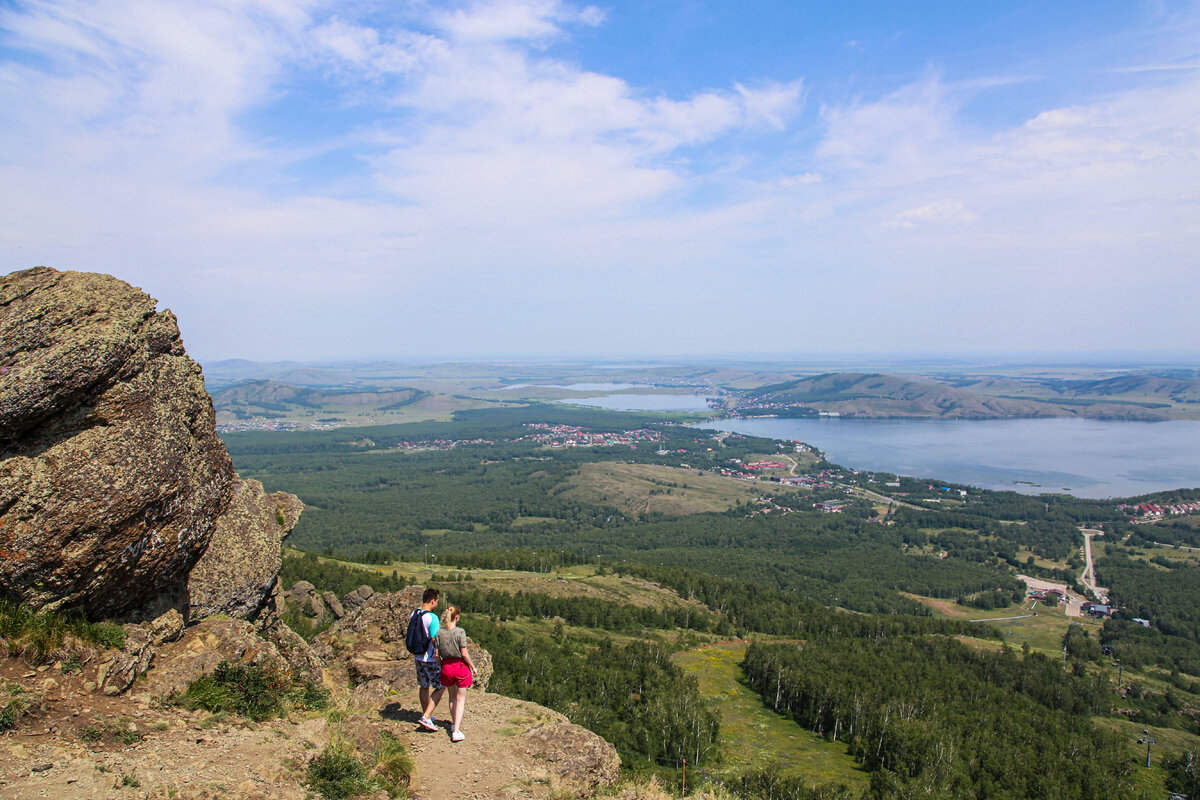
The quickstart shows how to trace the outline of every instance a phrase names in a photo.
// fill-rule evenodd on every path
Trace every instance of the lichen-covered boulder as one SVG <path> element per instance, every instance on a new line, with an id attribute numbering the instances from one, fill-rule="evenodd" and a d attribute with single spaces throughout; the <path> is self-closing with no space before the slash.
<path id="1" fill-rule="evenodd" d="M 187 584 L 189 619 L 196 620 L 220 613 L 243 619 L 255 619 L 268 604 L 281 566 L 281 540 L 292 530 L 304 506 L 294 495 L 281 492 L 266 495 L 260 482 L 253 480 L 238 480 L 235 485 L 232 501 L 218 520 L 207 550 L 190 573 Z"/>
<path id="2" fill-rule="evenodd" d="M 589 730 L 565 721 L 542 723 L 520 735 L 517 743 L 524 746 L 527 755 L 542 763 L 559 775 L 562 780 L 586 792 L 613 783 L 620 772 L 621 761 L 614 746 Z"/>
<path id="3" fill-rule="evenodd" d="M 0 277 L 0 595 L 38 606 L 81 609 L 91 617 L 156 617 L 169 606 L 180 604 L 187 574 L 205 552 L 220 517 L 229 504 L 235 479 L 232 463 L 215 430 L 213 407 L 198 365 L 187 356 L 172 312 L 158 312 L 154 298 L 112 276 L 58 271 L 40 267 Z"/>

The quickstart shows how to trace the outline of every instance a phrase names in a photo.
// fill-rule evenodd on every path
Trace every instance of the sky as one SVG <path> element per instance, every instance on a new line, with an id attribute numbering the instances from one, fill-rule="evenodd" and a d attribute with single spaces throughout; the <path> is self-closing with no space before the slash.
<path id="1" fill-rule="evenodd" d="M 144 289 L 177 314 L 188 351 L 200 358 L 284 359 L 719 356 L 735 354 L 1200 352 L 1200 4 L 1199 0 L 896 1 L 644 0 L 580 4 L 547 0 L 476 2 L 268 0 L 0 0 L 0 274 L 36 265 L 110 273 Z"/>

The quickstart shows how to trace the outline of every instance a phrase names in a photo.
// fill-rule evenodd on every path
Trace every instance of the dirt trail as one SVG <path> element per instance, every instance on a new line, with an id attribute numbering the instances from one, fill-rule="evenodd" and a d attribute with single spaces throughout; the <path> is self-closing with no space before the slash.
<path id="1" fill-rule="evenodd" d="M 579 739 L 563 716 L 535 704 L 470 689 L 463 726 L 466 741 L 452 744 L 447 722 L 437 734 L 417 728 L 416 692 L 394 695 L 382 709 L 328 714 L 294 712 L 283 718 L 256 724 L 234 717 L 215 723 L 210 714 L 162 704 L 144 693 L 110 698 L 83 684 L 90 675 L 43 668 L 39 672 L 16 659 L 0 659 L 0 688 L 20 686 L 31 707 L 12 730 L 0 732 L 0 800 L 51 798 L 58 800 L 158 800 L 169 796 L 181 800 L 305 800 L 311 794 L 304 785 L 306 761 L 335 739 L 349 739 L 371 751 L 384 729 L 404 740 L 417 767 L 412 789 L 419 800 L 479 800 L 508 797 L 545 798 L 561 790 L 566 773 L 595 764 L 584 755 L 572 760 L 569 750 L 579 755 L 595 745 Z M 449 714 L 445 699 L 438 712 Z"/>
<path id="2" fill-rule="evenodd" d="M 549 793 L 550 772 L 544 767 L 533 764 L 514 737 L 535 725 L 562 718 L 545 709 L 493 694 L 469 690 L 462 727 L 466 739 L 456 744 L 450 740 L 450 722 L 438 718 L 439 732 L 418 731 L 406 737 L 417 768 L 417 777 L 413 787 L 416 800 L 484 800 L 491 798 L 536 796 Z M 445 697 L 437 709 L 442 715 L 449 716 L 447 701 Z"/>

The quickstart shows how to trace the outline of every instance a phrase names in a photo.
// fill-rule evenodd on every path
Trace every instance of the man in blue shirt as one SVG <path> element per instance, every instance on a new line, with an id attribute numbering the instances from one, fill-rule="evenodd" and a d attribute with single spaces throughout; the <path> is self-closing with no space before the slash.
<path id="1" fill-rule="evenodd" d="M 430 731 L 437 731 L 433 713 L 443 694 L 440 678 L 440 665 L 436 656 L 435 638 L 440 627 L 440 622 L 434 610 L 438 604 L 440 594 L 438 589 L 430 587 L 424 590 L 419 618 L 430 639 L 429 647 L 424 653 L 414 655 L 422 716 L 418 722 L 421 727 Z"/>

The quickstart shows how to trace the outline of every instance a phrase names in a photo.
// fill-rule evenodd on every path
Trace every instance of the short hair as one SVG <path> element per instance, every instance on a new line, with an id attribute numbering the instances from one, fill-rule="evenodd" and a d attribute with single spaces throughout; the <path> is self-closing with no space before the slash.
<path id="1" fill-rule="evenodd" d="M 422 597 L 422 603 L 427 603 L 436 600 L 440 597 L 440 591 L 434 587 L 429 587 L 424 590 Z"/>

